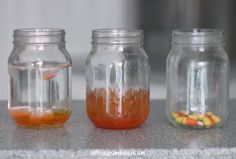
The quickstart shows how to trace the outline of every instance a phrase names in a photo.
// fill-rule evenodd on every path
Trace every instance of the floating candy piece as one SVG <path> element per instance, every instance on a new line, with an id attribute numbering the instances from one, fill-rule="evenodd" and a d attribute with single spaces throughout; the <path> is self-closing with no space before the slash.
<path id="1" fill-rule="evenodd" d="M 40 70 L 42 74 L 42 80 L 49 80 L 53 78 L 57 75 L 58 71 L 58 68 L 41 68 Z"/>
<path id="2" fill-rule="evenodd" d="M 44 75 L 46 74 L 44 74 L 42 79 L 45 80 L 49 80 L 55 77 L 57 75 L 53 74 L 49 74 L 51 73 Z"/>

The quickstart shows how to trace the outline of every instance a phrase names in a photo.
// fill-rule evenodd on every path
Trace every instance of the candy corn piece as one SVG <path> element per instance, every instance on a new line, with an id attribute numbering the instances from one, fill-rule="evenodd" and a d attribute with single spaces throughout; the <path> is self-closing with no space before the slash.
<path id="1" fill-rule="evenodd" d="M 184 117 L 183 122 L 182 121 L 183 125 L 194 126 L 203 126 L 203 123 L 200 121 L 193 119 L 192 119 L 188 117 Z"/>
<path id="2" fill-rule="evenodd" d="M 189 115 L 189 118 L 194 120 L 198 120 L 199 118 L 197 114 L 191 114 L 193 115 Z"/>
<path id="3" fill-rule="evenodd" d="M 175 120 L 178 123 L 185 126 L 192 127 L 202 127 L 209 128 L 214 126 L 220 122 L 221 121 L 220 117 L 211 112 L 206 112 L 205 114 L 193 113 L 189 114 L 185 111 L 181 111 L 179 112 L 172 112 L 171 115 Z"/>
<path id="4" fill-rule="evenodd" d="M 221 120 L 219 116 L 213 115 L 212 114 L 212 119 L 216 122 L 214 123 L 219 123 Z"/>
<path id="5" fill-rule="evenodd" d="M 182 116 L 187 116 L 188 115 L 186 111 L 180 111 L 178 114 Z"/>
<path id="6" fill-rule="evenodd" d="M 176 123 L 177 122 L 181 124 L 183 120 L 184 117 L 180 116 L 176 117 L 175 121 L 176 119 Z"/>
<path id="7" fill-rule="evenodd" d="M 216 124 L 220 122 L 221 120 L 219 116 L 212 114 L 213 115 L 209 115 L 209 113 L 204 116 L 207 116 L 209 119 L 210 117 L 210 121 L 211 120 L 213 124 Z"/>
<path id="8" fill-rule="evenodd" d="M 171 114 L 173 118 L 177 118 L 179 115 L 177 113 L 173 112 Z"/>
<path id="9" fill-rule="evenodd" d="M 209 127 L 213 125 L 213 123 L 210 118 L 206 117 L 203 118 L 203 122 L 205 126 L 205 127 Z"/>

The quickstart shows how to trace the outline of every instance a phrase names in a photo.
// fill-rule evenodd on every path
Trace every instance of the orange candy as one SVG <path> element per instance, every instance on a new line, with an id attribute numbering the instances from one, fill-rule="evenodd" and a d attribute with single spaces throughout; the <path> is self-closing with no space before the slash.
<path id="1" fill-rule="evenodd" d="M 12 117 L 18 126 L 27 127 L 37 128 L 44 127 L 58 127 L 64 124 L 69 117 L 70 115 L 70 111 L 64 110 L 49 110 L 41 112 L 39 111 L 33 112 L 35 111 L 30 111 L 30 107 L 23 106 L 19 106 L 17 107 L 13 107 L 9 110 Z"/>
<path id="2" fill-rule="evenodd" d="M 57 77 L 58 71 L 60 68 L 40 68 L 40 70 L 42 74 L 42 80 L 49 80 L 55 77 L 56 75 Z"/>
<path id="3" fill-rule="evenodd" d="M 97 127 L 112 129 L 124 129 L 137 127 L 141 125 L 146 119 L 149 113 L 149 91 L 142 89 L 130 89 L 123 93 L 113 88 L 109 88 L 107 91 L 103 88 L 99 88 L 101 89 L 96 89 L 88 92 L 86 100 L 87 104 L 87 110 L 88 116 Z"/>
<path id="4" fill-rule="evenodd" d="M 47 74 L 49 75 L 44 75 L 42 78 L 42 80 L 49 80 L 55 77 L 55 75 L 53 74 Z"/>
<path id="5" fill-rule="evenodd" d="M 12 108 L 10 109 L 10 113 L 13 118 L 18 125 L 26 125 L 24 124 L 28 123 L 30 116 L 30 112 L 29 112 L 27 107 L 23 107 L 21 108 Z"/>
<path id="6" fill-rule="evenodd" d="M 183 120 L 183 124 L 185 125 L 194 126 L 203 126 L 202 122 L 201 122 L 197 120 L 192 119 L 188 117 L 186 117 L 184 122 Z"/>

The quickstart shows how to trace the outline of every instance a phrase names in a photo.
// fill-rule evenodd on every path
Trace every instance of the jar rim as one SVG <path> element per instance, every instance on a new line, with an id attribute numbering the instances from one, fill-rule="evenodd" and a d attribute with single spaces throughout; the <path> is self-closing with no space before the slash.
<path id="1" fill-rule="evenodd" d="M 177 29 L 172 31 L 173 35 L 188 36 L 201 36 L 205 35 L 203 36 L 210 35 L 223 35 L 224 32 L 222 30 L 218 29 L 214 29 L 200 28 L 194 28 L 192 29 Z"/>
<path id="2" fill-rule="evenodd" d="M 18 29 L 14 30 L 13 37 L 14 38 L 13 43 L 16 44 L 64 44 L 65 42 L 65 30 L 58 28 L 21 28 L 23 29 Z"/>
<path id="3" fill-rule="evenodd" d="M 59 35 L 63 35 L 65 34 L 65 30 L 64 29 L 56 28 L 22 28 L 20 29 L 15 29 L 14 32 L 14 36 L 44 36 Z"/>
<path id="4" fill-rule="evenodd" d="M 96 29 L 92 31 L 92 37 L 96 38 L 96 37 L 100 38 L 98 37 L 105 38 L 114 38 L 118 37 L 116 38 L 129 37 L 138 37 L 143 36 L 143 30 L 135 29 L 130 29 L 114 28 L 110 28 L 112 29 L 106 28 L 108 29 Z"/>
<path id="5" fill-rule="evenodd" d="M 190 45 L 188 44 L 195 45 L 224 45 L 224 35 L 222 30 L 217 29 L 199 28 L 195 28 L 191 29 L 181 29 L 173 30 L 172 33 L 172 44 L 183 44 Z"/>

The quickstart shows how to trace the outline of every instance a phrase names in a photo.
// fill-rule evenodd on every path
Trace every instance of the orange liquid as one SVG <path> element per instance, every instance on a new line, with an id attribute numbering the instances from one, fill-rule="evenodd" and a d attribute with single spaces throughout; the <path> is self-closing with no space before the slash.
<path id="1" fill-rule="evenodd" d="M 63 125 L 68 119 L 71 113 L 70 111 L 62 109 L 56 109 L 48 110 L 43 112 L 35 111 L 30 111 L 29 107 L 23 106 L 19 106 L 17 107 L 13 107 L 9 110 L 12 117 L 18 126 L 25 127 L 37 128 L 46 127 L 59 127 Z"/>
<path id="2" fill-rule="evenodd" d="M 149 103 L 150 105 L 149 96 L 149 91 L 142 89 L 131 89 L 127 90 L 124 94 L 120 94 L 117 90 L 111 88 L 107 91 L 103 88 L 93 90 L 87 93 L 86 103 L 87 105 L 87 112 L 88 116 L 95 126 L 103 128 L 114 129 L 125 129 L 139 127 L 146 119 L 149 113 Z"/>

